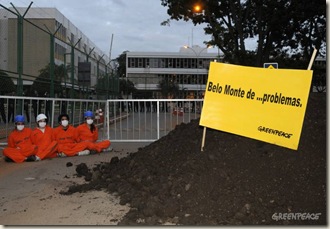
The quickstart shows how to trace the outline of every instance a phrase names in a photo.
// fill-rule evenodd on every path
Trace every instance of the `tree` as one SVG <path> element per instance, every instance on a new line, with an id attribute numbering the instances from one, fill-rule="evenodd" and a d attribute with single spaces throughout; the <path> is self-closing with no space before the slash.
<path id="1" fill-rule="evenodd" d="M 110 82 L 109 81 L 108 76 L 101 76 L 102 77 L 98 78 L 96 86 L 95 84 L 96 92 L 97 96 L 107 95 L 109 88 L 106 87 L 109 87 Z"/>
<path id="2" fill-rule="evenodd" d="M 32 91 L 36 90 L 37 91 L 39 96 L 46 96 L 46 94 L 49 94 L 50 88 L 50 66 L 49 64 L 39 71 L 40 73 L 39 75 L 34 81 L 31 88 Z M 58 93 L 62 93 L 63 87 L 62 89 L 61 83 L 63 78 L 65 78 L 65 70 L 64 65 L 55 65 L 54 70 L 54 90 L 55 94 Z"/>
<path id="3" fill-rule="evenodd" d="M 126 56 L 128 51 L 125 51 L 117 57 L 116 60 L 118 64 L 117 73 L 119 77 L 125 77 L 126 75 Z"/>
<path id="4" fill-rule="evenodd" d="M 297 57 L 301 57 L 304 59 L 310 55 L 313 48 L 314 47 L 319 50 L 320 55 L 324 57 L 326 54 L 326 6 L 325 2 L 320 0 L 312 1 L 306 1 L 308 0 L 301 1 L 295 0 L 292 4 L 290 11 L 292 11 L 294 16 L 292 22 L 298 26 L 292 26 L 293 30 L 293 36 L 301 47 L 297 47 L 300 52 Z M 289 30 L 285 31 L 289 33 Z"/>
<path id="5" fill-rule="evenodd" d="M 119 85 L 120 89 L 120 92 L 122 92 L 127 95 L 132 94 L 130 93 L 134 93 L 138 90 L 135 87 L 133 82 L 129 80 L 124 79 L 120 79 Z"/>
<path id="6" fill-rule="evenodd" d="M 231 63 L 255 66 L 262 66 L 262 63 L 267 61 L 273 57 L 291 55 L 291 58 L 300 59 L 309 59 L 315 46 L 323 55 L 325 51 L 326 38 L 325 34 L 326 28 L 326 5 L 324 1 L 318 0 L 315 1 L 305 0 L 300 1 L 294 0 L 289 1 L 285 0 L 273 1 L 275 0 L 207 0 L 203 1 L 199 0 L 161 0 L 161 4 L 165 7 L 168 7 L 168 14 L 171 20 L 182 20 L 187 21 L 191 20 L 194 25 L 205 23 L 205 33 L 211 35 L 211 40 L 204 42 L 209 45 L 216 45 L 224 54 L 224 60 Z M 256 50 L 250 50 L 246 49 L 246 41 L 249 39 L 256 39 Z M 168 20 L 161 24 L 169 24 Z M 196 6 L 200 6 L 200 10 L 197 9 Z"/>
<path id="7" fill-rule="evenodd" d="M 9 94 L 7 93 L 14 92 L 16 89 L 16 87 L 12 80 L 8 75 L 7 73 L 1 70 L 0 71 L 0 79 L 1 77 L 0 84 L 0 95 Z"/>
<path id="8" fill-rule="evenodd" d="M 158 88 L 160 89 L 161 93 L 164 98 L 173 97 L 179 92 L 179 88 L 178 84 L 176 84 L 174 80 L 170 79 L 165 79 L 164 77 L 159 83 Z"/>

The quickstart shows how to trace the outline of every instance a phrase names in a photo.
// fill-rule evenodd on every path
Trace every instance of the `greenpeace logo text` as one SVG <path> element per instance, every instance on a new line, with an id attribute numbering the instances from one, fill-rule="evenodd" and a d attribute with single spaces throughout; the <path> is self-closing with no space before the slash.
<path id="1" fill-rule="evenodd" d="M 272 215 L 272 219 L 276 221 L 283 220 L 318 220 L 321 213 L 275 213 Z"/>
<path id="2" fill-rule="evenodd" d="M 259 126 L 258 129 L 258 131 L 263 132 L 274 135 L 277 135 L 281 137 L 289 138 L 294 134 L 289 133 L 279 130 L 274 129 L 261 126 Z"/>

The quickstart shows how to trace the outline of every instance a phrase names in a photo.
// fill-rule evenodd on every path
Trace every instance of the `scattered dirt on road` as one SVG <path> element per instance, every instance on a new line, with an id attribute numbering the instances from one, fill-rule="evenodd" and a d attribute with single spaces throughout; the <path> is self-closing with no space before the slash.
<path id="1" fill-rule="evenodd" d="M 204 152 L 200 151 L 203 128 L 199 126 L 199 120 L 194 120 L 188 124 L 182 124 L 163 138 L 121 159 L 115 157 L 108 163 L 102 163 L 90 168 L 82 164 L 77 166 L 76 172 L 81 176 L 85 176 L 86 184 L 71 186 L 61 194 L 71 194 L 75 192 L 86 192 L 92 190 L 104 190 L 110 193 L 115 193 L 120 196 L 120 205 L 130 204 L 131 209 L 118 225 L 157 225 L 166 223 L 184 225 L 326 225 L 327 221 L 326 200 L 326 94 L 311 93 L 306 112 L 299 147 L 297 151 L 220 131 L 207 129 Z M 301 219 L 293 219 L 294 216 Z"/>

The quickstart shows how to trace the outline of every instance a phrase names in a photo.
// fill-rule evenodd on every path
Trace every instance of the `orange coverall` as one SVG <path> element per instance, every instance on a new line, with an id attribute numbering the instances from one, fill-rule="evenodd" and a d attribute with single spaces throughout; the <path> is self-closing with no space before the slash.
<path id="1" fill-rule="evenodd" d="M 67 156 L 73 156 L 77 155 L 80 151 L 86 150 L 88 147 L 88 143 L 86 142 L 77 142 L 76 137 L 76 129 L 72 126 L 71 125 L 65 130 L 61 127 L 63 126 L 59 126 L 53 129 L 53 138 L 58 144 L 58 149 L 57 147 L 58 152 L 62 152 Z"/>
<path id="2" fill-rule="evenodd" d="M 32 131 L 30 128 L 26 127 L 21 131 L 15 130 L 14 129 L 11 133 L 8 138 L 8 147 L 3 150 L 3 155 L 11 159 L 15 162 L 17 163 L 21 163 L 25 161 L 28 156 L 36 155 L 38 148 L 37 146 L 32 144 L 31 139 L 31 135 Z"/>
<path id="3" fill-rule="evenodd" d="M 105 149 L 109 147 L 111 143 L 110 140 L 106 140 L 98 142 L 97 143 L 98 137 L 98 130 L 96 126 L 95 127 L 94 131 L 92 133 L 91 131 L 86 123 L 83 123 L 76 128 L 77 132 L 76 131 L 77 136 L 77 138 L 76 136 L 78 142 L 87 142 L 89 143 L 88 148 L 90 150 L 95 150 L 99 153 L 103 150 L 101 149 Z"/>
<path id="4" fill-rule="evenodd" d="M 36 128 L 32 131 L 31 140 L 33 144 L 38 146 L 38 151 L 36 155 L 42 160 L 45 158 L 52 158 L 57 157 L 57 147 L 58 143 L 54 140 L 53 139 L 53 130 L 51 127 L 47 126 L 46 125 L 44 133 L 38 128 Z"/>

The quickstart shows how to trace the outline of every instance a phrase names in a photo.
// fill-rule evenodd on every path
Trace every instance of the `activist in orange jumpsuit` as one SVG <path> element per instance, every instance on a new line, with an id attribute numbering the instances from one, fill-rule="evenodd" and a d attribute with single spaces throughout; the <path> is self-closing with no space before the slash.
<path id="1" fill-rule="evenodd" d="M 79 142 L 78 144 L 76 137 L 76 129 L 71 125 L 69 125 L 69 116 L 66 114 L 62 114 L 58 116 L 58 121 L 61 125 L 53 129 L 53 139 L 58 142 L 58 147 L 57 149 L 59 153 L 58 154 L 59 157 L 63 157 L 67 156 L 69 157 L 79 155 L 87 155 L 91 153 L 88 149 L 88 143 L 86 142 Z"/>
<path id="2" fill-rule="evenodd" d="M 10 134 L 8 138 L 8 147 L 3 150 L 3 155 L 5 156 L 5 160 L 9 162 L 13 161 L 17 163 L 21 163 L 25 161 L 37 161 L 38 159 L 35 155 L 37 152 L 38 148 L 37 146 L 32 144 L 31 140 L 31 136 L 32 130 L 29 128 L 24 126 L 25 120 L 24 116 L 20 115 L 16 115 L 14 121 L 15 119 L 15 128 Z"/>
<path id="3" fill-rule="evenodd" d="M 53 138 L 52 133 L 53 135 L 53 129 L 47 125 L 47 118 L 45 114 L 39 114 L 36 118 L 37 124 L 38 126 L 32 131 L 31 140 L 33 144 L 38 146 L 38 152 L 35 154 L 42 160 L 46 158 L 52 158 L 57 157 L 57 143 Z"/>
<path id="4" fill-rule="evenodd" d="M 95 152 L 100 153 L 102 150 L 106 149 L 111 145 L 110 140 L 106 140 L 97 142 L 98 138 L 98 128 L 94 125 L 93 120 L 93 112 L 91 111 L 86 111 L 84 114 L 85 122 L 76 128 L 77 132 L 77 138 L 79 142 L 88 142 L 89 144 L 88 148 L 92 151 L 97 151 Z"/>

